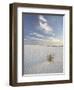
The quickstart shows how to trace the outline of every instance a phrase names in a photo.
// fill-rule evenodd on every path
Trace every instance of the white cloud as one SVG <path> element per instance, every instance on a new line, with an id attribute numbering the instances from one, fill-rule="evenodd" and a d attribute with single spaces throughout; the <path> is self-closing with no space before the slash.
<path id="1" fill-rule="evenodd" d="M 47 37 L 43 39 L 42 39 L 40 43 L 43 42 L 44 42 L 45 45 L 52 45 L 50 46 L 54 45 L 59 46 L 59 45 L 63 45 L 63 40 L 57 38 L 51 37 Z"/>
<path id="2" fill-rule="evenodd" d="M 41 15 L 39 15 L 39 23 L 40 27 L 45 33 L 52 32 L 53 32 L 53 31 L 52 27 L 48 24 L 47 20 Z"/>
<path id="3" fill-rule="evenodd" d="M 40 40 L 38 41 L 42 40 L 42 39 L 34 37 L 29 38 L 32 40 Z"/>
<path id="4" fill-rule="evenodd" d="M 36 36 L 42 38 L 44 37 L 44 35 L 37 33 L 33 32 L 35 33 L 30 33 L 30 35 Z"/>
<path id="5" fill-rule="evenodd" d="M 62 40 L 55 38 L 52 37 L 51 40 L 54 42 L 61 42 Z"/>
<path id="6" fill-rule="evenodd" d="M 43 39 L 39 38 L 32 36 L 26 36 L 27 40 L 41 40 Z"/>
<path id="7" fill-rule="evenodd" d="M 48 21 L 41 15 L 39 15 L 39 20 L 43 20 L 41 21 L 46 22 Z"/>
<path id="8" fill-rule="evenodd" d="M 63 45 L 63 40 L 58 39 L 53 37 L 50 37 L 46 40 L 49 44 L 54 45 Z"/>

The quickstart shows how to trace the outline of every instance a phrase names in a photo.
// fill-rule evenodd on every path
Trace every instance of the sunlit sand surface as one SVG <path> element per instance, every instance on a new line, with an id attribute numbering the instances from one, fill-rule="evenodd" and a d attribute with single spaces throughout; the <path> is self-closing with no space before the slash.
<path id="1" fill-rule="evenodd" d="M 44 46 L 36 45 L 24 45 L 24 57 L 23 70 L 23 74 L 37 74 L 52 73 L 62 73 L 63 71 L 63 47 L 62 46 L 60 47 L 61 46 L 55 47 L 57 46 L 53 47 Z"/>

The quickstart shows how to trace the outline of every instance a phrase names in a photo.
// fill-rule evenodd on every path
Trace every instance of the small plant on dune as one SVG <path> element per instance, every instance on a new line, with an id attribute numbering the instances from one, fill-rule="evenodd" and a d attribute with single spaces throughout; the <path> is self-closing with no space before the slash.
<path id="1" fill-rule="evenodd" d="M 54 56 L 50 54 L 51 55 L 46 56 L 49 58 L 47 60 L 50 62 L 52 62 L 54 58 Z"/>

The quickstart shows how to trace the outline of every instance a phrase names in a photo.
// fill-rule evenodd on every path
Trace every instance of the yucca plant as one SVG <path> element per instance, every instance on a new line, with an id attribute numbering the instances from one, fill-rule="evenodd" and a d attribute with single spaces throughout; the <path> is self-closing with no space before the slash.
<path id="1" fill-rule="evenodd" d="M 48 54 L 48 61 L 51 62 L 53 61 L 54 57 L 54 56 L 50 54 L 49 56 Z"/>

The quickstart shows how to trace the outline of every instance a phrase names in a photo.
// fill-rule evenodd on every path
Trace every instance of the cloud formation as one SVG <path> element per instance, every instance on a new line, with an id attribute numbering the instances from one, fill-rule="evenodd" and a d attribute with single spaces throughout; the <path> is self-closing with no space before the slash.
<path id="1" fill-rule="evenodd" d="M 63 40 L 62 40 L 57 37 L 56 36 L 53 29 L 49 24 L 48 22 L 49 22 L 43 15 L 39 15 L 38 18 L 39 28 L 38 29 L 42 30 L 40 31 L 38 30 L 37 32 L 37 30 L 29 33 L 29 34 L 25 36 L 26 40 L 25 38 L 24 41 L 29 43 L 30 44 L 35 44 L 46 45 L 50 46 L 55 45 L 59 46 L 57 45 L 63 45 Z M 39 34 L 39 32 L 40 32 L 40 33 Z"/>
<path id="2" fill-rule="evenodd" d="M 48 21 L 41 15 L 39 15 L 39 20 L 43 20 L 41 21 L 46 22 Z"/>
<path id="3" fill-rule="evenodd" d="M 43 38 L 44 36 L 44 35 L 34 32 L 32 33 L 30 33 L 30 35 L 35 36 L 39 38 Z"/>
<path id="4" fill-rule="evenodd" d="M 39 15 L 38 19 L 39 17 L 39 23 L 40 29 L 44 31 L 45 33 L 52 32 L 53 32 L 53 30 L 49 24 L 48 23 L 46 19 L 41 15 Z"/>
<path id="5" fill-rule="evenodd" d="M 43 39 L 44 38 L 40 39 L 41 38 L 27 36 L 27 38 L 28 39 L 24 39 L 26 43 L 26 40 L 27 40 L 27 43 L 29 40 L 29 44 L 33 44 L 44 45 L 53 46 L 54 45 L 58 46 L 63 45 L 63 40 L 62 40 L 55 38 L 52 37 Z M 35 42 L 34 43 L 34 41 L 35 41 Z"/>

